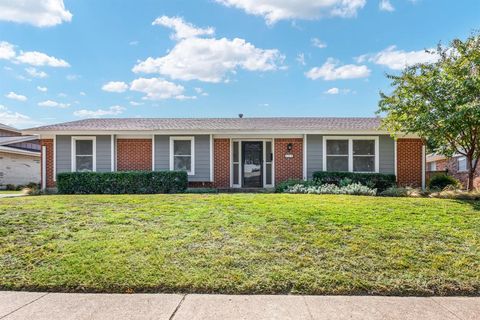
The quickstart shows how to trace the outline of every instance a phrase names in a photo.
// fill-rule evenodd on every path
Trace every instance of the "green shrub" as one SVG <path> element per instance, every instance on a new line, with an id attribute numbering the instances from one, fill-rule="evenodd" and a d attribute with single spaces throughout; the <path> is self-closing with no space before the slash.
<path id="1" fill-rule="evenodd" d="M 183 192 L 187 189 L 188 183 L 188 177 L 186 172 L 182 171 L 157 171 L 153 172 L 133 171 L 128 172 L 107 172 L 103 173 L 95 172 L 85 172 L 61 173 L 57 175 L 57 183 L 58 193 L 63 194 L 146 194 L 169 193 L 178 193 Z"/>
<path id="2" fill-rule="evenodd" d="M 407 197 L 408 195 L 408 190 L 407 188 L 399 187 L 391 187 L 387 189 L 378 194 L 381 196 L 388 197 Z"/>
<path id="3" fill-rule="evenodd" d="M 429 182 L 429 189 L 434 190 L 444 190 L 447 186 L 451 186 L 455 188 L 459 187 L 460 186 L 460 182 L 458 180 L 451 176 L 449 176 L 445 174 L 437 174 L 432 177 L 431 178 Z"/>
<path id="4" fill-rule="evenodd" d="M 306 186 L 315 186 L 316 184 L 314 181 L 310 180 L 307 181 L 295 179 L 293 179 L 289 180 L 283 181 L 275 185 L 275 192 L 277 193 L 281 193 L 285 192 L 288 188 L 299 184 Z"/>
<path id="5" fill-rule="evenodd" d="M 396 178 L 394 174 L 370 173 L 337 172 L 318 171 L 313 173 L 313 179 L 317 185 L 326 184 L 333 184 L 339 186 L 345 185 L 347 181 L 351 183 L 359 183 L 372 189 L 376 189 L 381 192 L 387 189 L 396 185 Z"/>

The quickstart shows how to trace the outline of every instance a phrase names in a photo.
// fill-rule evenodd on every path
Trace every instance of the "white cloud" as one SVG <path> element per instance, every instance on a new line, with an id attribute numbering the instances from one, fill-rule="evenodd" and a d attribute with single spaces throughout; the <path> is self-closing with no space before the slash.
<path id="1" fill-rule="evenodd" d="M 217 83 L 226 80 L 227 73 L 235 73 L 237 69 L 242 69 L 250 71 L 268 71 L 277 70 L 283 62 L 284 57 L 277 49 L 260 49 L 242 39 L 236 38 L 231 40 L 224 38 L 218 39 L 189 38 L 180 41 L 166 56 L 155 58 L 150 57 L 134 66 L 132 70 L 136 73 L 156 73 L 168 76 L 173 79 L 188 80 L 200 80 L 200 81 Z"/>
<path id="2" fill-rule="evenodd" d="M 336 87 L 332 87 L 324 92 L 325 94 L 334 95 L 343 94 L 347 94 L 353 92 L 349 89 L 340 89 Z"/>
<path id="3" fill-rule="evenodd" d="M 393 12 L 395 9 L 391 3 L 390 0 L 380 0 L 379 5 L 379 9 L 382 11 Z"/>
<path id="4" fill-rule="evenodd" d="M 82 91 L 79 93 L 81 96 L 86 96 L 86 93 Z"/>
<path id="5" fill-rule="evenodd" d="M 299 53 L 298 55 L 297 53 L 296 61 L 300 64 L 304 66 L 306 65 L 305 57 L 304 53 Z"/>
<path id="6" fill-rule="evenodd" d="M 339 88 L 333 87 L 335 88 L 331 88 L 324 92 L 327 94 L 334 95 L 340 94 L 338 93 L 340 92 Z"/>
<path id="7" fill-rule="evenodd" d="M 25 68 L 26 73 L 32 77 L 40 78 L 44 78 L 48 76 L 48 74 L 46 72 L 35 69 L 37 68 L 31 67 L 27 67 L 29 68 Z"/>
<path id="8" fill-rule="evenodd" d="M 15 57 L 17 61 L 25 64 L 29 64 L 35 66 L 39 66 L 62 67 L 70 67 L 69 63 L 64 60 L 49 56 L 47 54 L 36 51 L 32 51 L 28 52 L 21 52 L 19 56 Z"/>
<path id="9" fill-rule="evenodd" d="M 135 41 L 130 41 L 128 44 L 131 46 L 137 46 L 139 43 L 139 41 L 133 40 Z"/>
<path id="10" fill-rule="evenodd" d="M 109 92 L 115 92 L 120 93 L 125 91 L 128 89 L 128 85 L 124 82 L 120 81 L 112 81 L 107 83 L 102 86 L 102 90 Z"/>
<path id="11" fill-rule="evenodd" d="M 134 106 L 138 106 L 143 105 L 143 103 L 134 101 L 130 101 L 130 105 Z"/>
<path id="12" fill-rule="evenodd" d="M 107 109 L 103 109 L 91 110 L 83 109 L 75 111 L 73 114 L 78 117 L 82 117 L 86 118 L 91 117 L 95 118 L 103 116 L 112 116 L 121 114 L 127 109 L 123 107 L 116 105 L 117 106 L 112 106 Z"/>
<path id="13" fill-rule="evenodd" d="M 424 50 L 412 51 L 397 50 L 396 46 L 391 46 L 375 54 L 368 54 L 360 56 L 356 58 L 357 62 L 361 63 L 365 61 L 372 62 L 376 64 L 385 66 L 393 70 L 403 70 L 406 66 L 410 66 L 419 63 L 432 63 L 438 60 L 438 55 L 434 53 L 429 53 Z"/>
<path id="14" fill-rule="evenodd" d="M 313 38 L 312 37 L 311 42 L 314 47 L 320 48 L 323 49 L 321 48 L 326 48 L 327 46 L 327 44 L 319 39 L 320 38 Z"/>
<path id="15" fill-rule="evenodd" d="M 0 115 L 1 123 L 11 126 L 16 127 L 31 126 L 40 124 L 39 122 L 32 120 L 29 116 L 16 112 L 11 111 L 6 107 L 2 105 L 0 105 Z"/>
<path id="16" fill-rule="evenodd" d="M 47 27 L 71 21 L 72 15 L 67 9 L 66 11 L 63 0 L 46 0 L 42 1 L 36 0 L 4 0 L 0 2 L 0 20 L 21 23 L 27 23 L 39 27 Z"/>
<path id="17" fill-rule="evenodd" d="M 3 41 L 1 41 L 0 44 L 0 59 L 4 59 L 9 60 L 14 58 L 16 54 L 15 51 L 15 50 L 13 45 L 7 42 Z"/>
<path id="18" fill-rule="evenodd" d="M 66 61 L 46 54 L 41 52 L 35 51 L 26 51 L 28 52 L 21 51 L 18 56 L 15 50 L 15 46 L 7 42 L 3 41 L 0 44 L 0 59 L 8 60 L 14 63 L 18 63 L 29 64 L 35 66 L 65 67 L 70 67 L 70 64 Z M 38 71 L 34 68 L 30 68 L 25 70 L 32 76 L 37 77 L 46 77 L 46 72 Z M 1 9 L 1 0 L 0 1 L 0 11 Z"/>
<path id="19" fill-rule="evenodd" d="M 189 96 L 183 95 L 179 95 L 175 97 L 175 99 L 182 100 L 196 100 L 197 98 L 197 96 Z"/>
<path id="20" fill-rule="evenodd" d="M 195 92 L 200 95 L 204 96 L 208 96 L 208 93 L 207 92 L 203 92 L 205 91 L 201 88 L 197 87 L 193 89 L 195 90 Z"/>
<path id="21" fill-rule="evenodd" d="M 268 24 L 273 24 L 281 20 L 300 19 L 307 19 L 309 20 L 332 16 L 333 17 L 351 17 L 356 15 L 358 10 L 365 6 L 367 0 L 280 0 L 215 0 L 219 3 L 231 7 L 235 7 L 243 10 L 247 13 L 264 17 Z"/>
<path id="22" fill-rule="evenodd" d="M 71 104 L 61 103 L 51 100 L 47 100 L 38 103 L 38 106 L 45 107 L 62 108 L 68 108 L 70 105 Z"/>
<path id="23" fill-rule="evenodd" d="M 171 38 L 177 40 L 189 38 L 196 37 L 204 35 L 212 35 L 215 33 L 215 29 L 211 27 L 205 28 L 199 28 L 190 23 L 184 21 L 184 19 L 180 17 L 171 17 L 164 16 L 156 18 L 152 25 L 160 25 L 174 30 L 174 32 L 171 36 Z"/>
<path id="24" fill-rule="evenodd" d="M 81 76 L 76 74 L 68 74 L 66 77 L 67 80 L 72 81 L 76 80 L 80 78 L 81 78 Z"/>
<path id="25" fill-rule="evenodd" d="M 182 99 L 184 91 L 184 87 L 160 78 L 140 78 L 133 80 L 130 86 L 130 90 L 144 93 L 145 95 L 142 99 L 149 100 L 160 100 L 172 98 L 177 98 Z"/>
<path id="26" fill-rule="evenodd" d="M 6 97 L 6 98 L 19 101 L 23 101 L 22 102 L 27 100 L 29 99 L 25 96 L 20 94 L 18 94 L 14 92 L 10 92 L 4 96 Z"/>
<path id="27" fill-rule="evenodd" d="M 36 87 L 38 91 L 45 92 L 49 91 L 48 90 L 48 88 L 46 87 L 38 86 Z"/>
<path id="28" fill-rule="evenodd" d="M 304 74 L 310 79 L 315 80 L 321 78 L 324 80 L 353 79 L 360 78 L 364 78 L 369 76 L 371 71 L 364 65 L 357 65 L 351 64 L 345 65 L 341 65 L 334 59 L 330 58 L 320 67 L 314 67 Z"/>

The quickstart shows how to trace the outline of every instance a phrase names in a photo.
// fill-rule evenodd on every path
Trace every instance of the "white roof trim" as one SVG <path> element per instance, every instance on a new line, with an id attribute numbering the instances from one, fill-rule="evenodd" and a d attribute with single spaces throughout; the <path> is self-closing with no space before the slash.
<path id="1" fill-rule="evenodd" d="M 135 130 L 128 130 L 106 131 L 97 130 L 73 131 L 62 130 L 54 131 L 36 131 L 32 130 L 28 131 L 23 131 L 24 134 L 37 134 L 43 137 L 57 135 L 113 135 L 111 134 L 120 135 L 153 135 L 207 135 L 211 134 L 224 135 L 278 135 L 302 135 L 307 134 L 330 135 L 390 135 L 389 131 L 379 130 L 297 130 L 291 130 L 287 129 L 283 130 L 268 130 L 264 129 L 252 130 L 226 130 L 221 129 L 217 130 Z M 418 136 L 411 134 L 406 135 L 400 134 L 398 138 L 418 138 Z"/>
<path id="2" fill-rule="evenodd" d="M 33 140 L 37 140 L 39 139 L 38 136 L 13 136 L 11 137 L 0 137 L 0 145 L 7 145 L 24 142 Z M 2 138 L 16 138 L 9 141 L 2 142 L 1 139 Z"/>
<path id="3" fill-rule="evenodd" d="M 5 146 L 0 146 L 0 152 L 3 152 L 17 154 L 31 156 L 40 157 L 41 152 L 39 150 L 38 152 L 30 151 L 19 149 L 14 148 Z"/>

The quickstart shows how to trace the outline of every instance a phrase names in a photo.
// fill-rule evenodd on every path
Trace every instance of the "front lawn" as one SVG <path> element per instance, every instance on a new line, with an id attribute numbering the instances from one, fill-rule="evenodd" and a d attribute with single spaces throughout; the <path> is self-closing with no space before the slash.
<path id="1" fill-rule="evenodd" d="M 0 199 L 0 289 L 111 292 L 199 292 L 232 293 L 373 294 L 429 295 L 466 294 L 480 295 L 480 203 L 438 199 L 392 198 L 324 195 L 258 194 L 185 194 L 179 195 L 56 196 L 47 196 Z"/>

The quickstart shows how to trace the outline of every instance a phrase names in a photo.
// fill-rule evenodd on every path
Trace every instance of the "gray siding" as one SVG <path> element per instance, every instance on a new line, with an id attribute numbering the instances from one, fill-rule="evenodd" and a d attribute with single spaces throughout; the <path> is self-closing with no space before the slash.
<path id="1" fill-rule="evenodd" d="M 322 171 L 323 167 L 323 135 L 307 135 L 307 177 L 310 179 L 315 171 Z M 379 138 L 379 171 L 382 173 L 394 173 L 394 139 L 387 135 L 381 135 Z"/>
<path id="2" fill-rule="evenodd" d="M 210 181 L 210 135 L 195 135 L 195 175 L 189 176 L 189 181 Z M 170 166 L 170 136 L 166 135 L 155 135 L 155 170 L 161 171 L 162 170 L 169 170 Z"/>
<path id="3" fill-rule="evenodd" d="M 156 171 L 160 171 L 169 170 L 169 136 L 161 135 L 156 135 L 155 138 L 155 144 L 154 148 L 155 152 L 154 158 L 155 164 L 155 169 Z"/>
<path id="4" fill-rule="evenodd" d="M 395 170 L 394 165 L 395 167 L 394 144 L 394 139 L 389 136 L 384 135 L 379 137 L 379 152 L 380 156 L 379 161 L 379 172 L 384 173 L 394 174 Z"/>
<path id="5" fill-rule="evenodd" d="M 71 162 L 72 156 L 71 135 L 56 135 L 56 167 L 57 173 L 66 172 L 70 172 L 72 164 Z M 101 136 L 96 136 L 96 166 L 97 172 L 106 172 L 111 171 L 111 136 L 107 135 Z"/>
<path id="6" fill-rule="evenodd" d="M 210 181 L 210 135 L 196 135 L 195 138 L 195 175 L 191 177 L 190 181 Z"/>
<path id="7" fill-rule="evenodd" d="M 307 179 L 311 179 L 314 171 L 322 171 L 323 167 L 323 146 L 322 148 L 323 140 L 323 135 L 307 135 Z"/>
<path id="8" fill-rule="evenodd" d="M 71 151 L 72 153 L 71 144 L 71 135 L 65 136 L 58 136 L 57 134 L 56 139 L 56 173 L 67 172 L 71 172 L 71 157 L 72 159 Z"/>
<path id="9" fill-rule="evenodd" d="M 96 136 L 96 172 L 111 172 L 111 136 L 107 136 Z"/>

